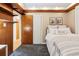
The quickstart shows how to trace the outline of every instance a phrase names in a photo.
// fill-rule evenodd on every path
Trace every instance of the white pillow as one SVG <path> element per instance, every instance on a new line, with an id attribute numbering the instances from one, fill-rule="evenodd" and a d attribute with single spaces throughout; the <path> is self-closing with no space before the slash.
<path id="1" fill-rule="evenodd" d="M 68 26 L 64 25 L 58 25 L 59 28 L 66 28 Z"/>
<path id="2" fill-rule="evenodd" d="M 48 31 L 48 33 L 57 34 L 57 29 L 52 29 L 51 27 Z"/>
<path id="3" fill-rule="evenodd" d="M 58 28 L 66 28 L 68 26 L 64 25 L 48 25 L 48 29 L 51 28 L 55 29 Z"/>
<path id="4" fill-rule="evenodd" d="M 59 28 L 57 32 L 57 34 L 71 34 L 70 28 Z"/>
<path id="5" fill-rule="evenodd" d="M 53 29 L 57 28 L 57 25 L 48 25 L 48 29 L 53 28 Z"/>

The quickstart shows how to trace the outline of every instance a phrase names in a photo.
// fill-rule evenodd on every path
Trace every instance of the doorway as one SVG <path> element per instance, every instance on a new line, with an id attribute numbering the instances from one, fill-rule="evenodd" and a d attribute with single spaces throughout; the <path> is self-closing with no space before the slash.
<path id="1" fill-rule="evenodd" d="M 22 18 L 22 44 L 33 44 L 33 16 L 31 15 L 23 15 Z"/>

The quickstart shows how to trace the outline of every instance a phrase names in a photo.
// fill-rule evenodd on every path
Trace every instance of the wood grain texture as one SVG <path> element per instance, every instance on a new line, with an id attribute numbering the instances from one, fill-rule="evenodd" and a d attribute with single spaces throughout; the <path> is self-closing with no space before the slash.
<path id="1" fill-rule="evenodd" d="M 66 11 L 64 10 L 25 10 L 26 13 L 35 12 L 51 12 L 60 13 L 64 13 Z"/>
<path id="2" fill-rule="evenodd" d="M 6 4 L 8 3 L 0 3 L 0 7 L 1 7 L 11 12 L 12 12 L 13 9 Z"/>
<path id="3" fill-rule="evenodd" d="M 11 15 L 13 15 L 13 11 L 11 10 L 14 10 L 10 7 L 8 7 L 10 6 L 4 3 L 0 3 L 0 12 L 2 9 L 3 13 Z"/>
<path id="4" fill-rule="evenodd" d="M 1 49 L 0 50 L 0 56 L 6 56 L 6 47 Z"/>
<path id="5" fill-rule="evenodd" d="M 3 27 L 3 24 L 0 28 L 0 44 L 7 44 L 8 46 L 8 55 L 10 55 L 13 51 L 13 23 L 6 23 L 6 27 Z M 1 14 L 0 12 L 0 20 L 7 20 L 12 22 L 13 20 L 13 16 L 12 15 L 8 15 L 8 12 L 6 15 L 6 12 L 2 12 Z M 7 5 L 0 4 L 0 6 L 5 7 L 12 12 L 13 10 L 8 7 L 5 6 Z"/>
<path id="6" fill-rule="evenodd" d="M 24 14 L 23 10 L 24 12 L 24 9 L 17 3 L 11 3 L 12 6 L 14 10 L 21 14 Z"/>
<path id="7" fill-rule="evenodd" d="M 33 42 L 33 16 L 29 15 L 23 15 L 22 18 L 22 44 L 32 44 Z M 27 26 L 28 24 L 31 28 L 31 30 L 30 31 L 26 31 L 26 29 L 25 29 Z"/>
<path id="8" fill-rule="evenodd" d="M 5 27 L 2 26 L 2 28 L 0 28 L 0 44 L 7 44 L 8 46 L 8 50 L 9 52 L 7 53 L 11 54 L 13 51 L 13 24 L 11 23 L 7 23 L 7 26 Z M 11 18 L 13 17 L 5 14 L 1 14 L 0 12 L 0 19 L 2 19 L 3 21 L 3 19 L 7 20 L 12 21 L 13 18 Z"/>
<path id="9" fill-rule="evenodd" d="M 74 9 L 75 9 L 75 7 L 79 5 L 79 3 L 77 3 L 75 4 L 66 10 L 64 11 L 67 12 L 68 12 Z"/>

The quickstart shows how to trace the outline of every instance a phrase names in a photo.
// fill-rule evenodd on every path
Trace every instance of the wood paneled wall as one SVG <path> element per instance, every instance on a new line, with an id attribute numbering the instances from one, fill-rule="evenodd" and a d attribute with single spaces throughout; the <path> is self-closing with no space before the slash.
<path id="1" fill-rule="evenodd" d="M 6 23 L 6 27 L 1 26 L 0 29 L 0 44 L 7 44 L 8 46 L 8 55 L 10 55 L 13 51 L 13 23 Z M 12 15 L 8 15 L 8 13 L 4 12 L 6 13 L 1 12 L 0 14 L 0 18 L 1 20 L 5 19 L 3 20 L 13 21 L 13 16 Z M 7 7 L 9 9 L 12 11 L 13 10 Z M 4 5 L 3 4 L 3 6 L 4 6 Z M 5 7 L 6 7 L 6 6 L 5 5 Z"/>
<path id="2" fill-rule="evenodd" d="M 1 26 L 0 29 L 0 44 L 7 44 L 8 46 L 9 55 L 10 54 L 11 54 L 13 50 L 13 24 L 11 23 L 6 23 L 6 27 Z M 11 21 L 12 20 L 12 16 L 9 16 L 5 14 L 0 13 L 0 19 L 10 20 Z"/>

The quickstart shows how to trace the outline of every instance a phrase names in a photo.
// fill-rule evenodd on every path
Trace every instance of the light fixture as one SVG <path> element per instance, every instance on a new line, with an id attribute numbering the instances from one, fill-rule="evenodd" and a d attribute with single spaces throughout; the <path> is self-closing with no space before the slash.
<path id="1" fill-rule="evenodd" d="M 7 25 L 7 23 L 13 23 L 11 24 L 18 23 L 17 21 L 11 21 L 3 19 L 0 19 L 0 23 L 1 27 L 0 25 L 1 29 L 2 27 L 6 27 Z"/>
<path id="2" fill-rule="evenodd" d="M 26 25 L 26 27 L 24 29 L 25 31 L 30 32 L 31 28 L 31 26 L 30 25 Z"/>
<path id="3" fill-rule="evenodd" d="M 44 10 L 49 10 L 49 8 L 47 7 L 44 7 L 40 9 Z"/>
<path id="4" fill-rule="evenodd" d="M 63 10 L 65 8 L 61 7 L 56 7 L 51 9 L 55 10 Z"/>
<path id="5" fill-rule="evenodd" d="M 1 25 L 2 23 L 1 28 L 3 27 L 6 27 L 7 26 L 6 23 L 8 20 L 0 19 L 0 20 Z"/>
<path id="6" fill-rule="evenodd" d="M 5 23 L 3 23 L 3 27 L 6 27 L 8 25 Z"/>

